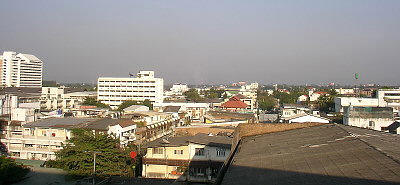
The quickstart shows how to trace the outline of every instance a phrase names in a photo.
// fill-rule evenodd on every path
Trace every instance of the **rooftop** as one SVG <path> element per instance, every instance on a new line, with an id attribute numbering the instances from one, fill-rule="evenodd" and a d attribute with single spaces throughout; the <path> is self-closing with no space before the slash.
<path id="1" fill-rule="evenodd" d="M 187 143 L 191 143 L 202 144 L 208 146 L 215 146 L 229 148 L 231 147 L 231 138 L 224 136 L 210 136 L 206 134 L 200 133 L 193 136 L 189 136 L 171 137 L 167 139 L 165 137 L 157 139 L 151 142 L 147 143 L 144 147 L 149 148 L 175 146 L 184 146 L 189 144 Z M 164 142 L 167 141 L 169 142 Z"/>
<path id="2" fill-rule="evenodd" d="M 24 127 L 52 127 L 69 128 L 79 126 L 77 125 L 82 124 L 92 122 L 97 120 L 98 119 L 90 118 L 78 118 L 70 117 L 66 117 L 64 118 L 49 118 L 43 119 L 33 122 L 25 124 Z"/>
<path id="3" fill-rule="evenodd" d="M 344 111 L 349 113 L 349 117 L 352 118 L 387 118 L 394 119 L 393 110 L 391 107 L 350 107 Z"/>
<path id="4" fill-rule="evenodd" d="M 223 170 L 225 172 L 221 179 L 221 184 L 264 184 L 267 182 L 274 184 L 396 184 L 400 183 L 400 165 L 399 161 L 400 157 L 400 136 L 393 134 L 341 125 L 329 124 L 258 135 L 244 137 L 231 157 L 229 165 Z"/>

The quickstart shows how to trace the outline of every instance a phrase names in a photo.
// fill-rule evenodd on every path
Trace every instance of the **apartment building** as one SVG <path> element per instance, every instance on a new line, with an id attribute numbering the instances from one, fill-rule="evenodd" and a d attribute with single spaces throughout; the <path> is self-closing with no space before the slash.
<path id="1" fill-rule="evenodd" d="M 111 108 L 117 108 L 122 102 L 130 100 L 138 101 L 142 102 L 147 99 L 154 103 L 158 103 L 163 102 L 163 87 L 164 83 L 162 78 L 155 78 L 154 71 L 140 71 L 137 75 L 137 77 L 131 78 L 122 78 L 106 77 L 102 77 L 98 78 L 98 92 L 97 99 L 103 103 L 110 105 Z"/>
<path id="2" fill-rule="evenodd" d="M 41 103 L 41 109 L 44 110 L 52 110 L 63 109 L 61 110 L 76 108 L 86 99 L 84 98 L 97 98 L 97 92 L 95 91 L 92 92 L 88 91 L 84 91 L 81 89 L 67 88 L 63 86 L 59 87 L 42 87 L 42 91 L 40 103 Z"/>
<path id="3" fill-rule="evenodd" d="M 131 120 L 139 125 L 136 133 L 138 138 L 136 138 L 137 142 L 146 142 L 155 140 L 162 137 L 173 133 L 173 129 L 180 124 L 181 119 L 177 113 L 168 113 L 152 111 L 136 111 L 138 112 L 126 113 L 120 117 Z"/>
<path id="4" fill-rule="evenodd" d="M 181 112 L 186 112 L 191 121 L 200 121 L 204 120 L 204 116 L 209 109 L 210 109 L 208 103 L 189 103 L 171 102 L 166 102 L 162 103 L 157 103 L 153 104 L 153 108 L 155 111 L 164 112 L 165 112 L 165 108 L 168 107 L 174 106 L 175 107 L 180 107 L 179 110 Z"/>
<path id="5" fill-rule="evenodd" d="M 379 107 L 392 107 L 395 112 L 400 111 L 400 89 L 381 89 L 377 91 L 377 95 L 378 103 Z"/>
<path id="6" fill-rule="evenodd" d="M 42 87 L 42 74 L 43 62 L 34 55 L 18 53 L 10 51 L 6 51 L 0 56 L 1 64 L 1 73 L 0 77 L 1 81 L 1 85 L 7 87 Z"/>
<path id="7" fill-rule="evenodd" d="M 23 125 L 19 122 L 15 121 L 11 121 L 5 126 L 5 131 L 3 131 L 4 138 L 1 138 L 1 142 L 5 144 L 11 156 L 22 159 L 28 159 L 51 160 L 55 159 L 55 152 L 61 149 L 63 143 L 65 143 L 67 139 L 71 138 L 71 129 L 75 126 L 87 122 L 94 121 L 94 119 L 62 118 L 51 118 L 47 119 L 41 120 L 35 122 L 29 123 Z"/>
<path id="8" fill-rule="evenodd" d="M 338 112 L 344 112 L 345 108 L 351 105 L 357 107 L 357 106 L 362 107 L 392 107 L 394 112 L 399 112 L 400 110 L 400 89 L 381 89 L 377 91 L 377 98 L 369 98 L 347 97 L 337 97 L 334 99 L 335 105 L 335 111 Z"/>
<path id="9" fill-rule="evenodd" d="M 146 178 L 153 178 L 176 179 L 194 182 L 211 182 L 216 179 L 219 171 L 224 162 L 230 154 L 231 146 L 231 140 L 229 137 L 221 136 L 216 136 L 204 134 L 198 134 L 194 136 L 190 136 L 166 138 L 161 138 L 146 144 L 147 152 L 143 159 L 143 167 L 142 176 Z"/>
<path id="10" fill-rule="evenodd" d="M 77 128 L 85 129 L 110 134 L 120 139 L 121 145 L 125 145 L 136 139 L 135 133 L 136 131 L 136 123 L 130 120 L 122 119 L 114 119 L 106 118 L 102 119 L 86 118 L 75 118 L 70 117 L 66 118 L 48 118 L 29 123 L 23 124 L 19 121 L 8 121 L 2 120 L 0 122 L 3 129 L 0 135 L 2 136 L 0 140 L 7 148 L 10 155 L 16 158 L 24 159 L 55 160 L 55 152 L 61 150 L 63 145 L 72 137 L 72 129 Z"/>

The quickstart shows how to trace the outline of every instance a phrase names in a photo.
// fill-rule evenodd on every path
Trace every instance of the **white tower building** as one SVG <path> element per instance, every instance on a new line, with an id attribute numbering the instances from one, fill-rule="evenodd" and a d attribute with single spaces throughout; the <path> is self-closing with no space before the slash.
<path id="1" fill-rule="evenodd" d="M 42 61 L 33 55 L 18 53 L 10 51 L 6 51 L 0 56 L 1 74 L 0 78 L 1 80 L 1 85 L 7 87 L 42 87 L 42 71 L 43 65 Z"/>
<path id="2" fill-rule="evenodd" d="M 163 103 L 163 88 L 164 84 L 162 78 L 154 78 L 154 71 L 140 71 L 137 75 L 137 77 L 131 78 L 100 77 L 98 79 L 98 100 L 108 105 L 112 108 L 117 108 L 122 102 L 130 100 L 138 101 L 142 102 L 147 99 L 153 103 Z"/>

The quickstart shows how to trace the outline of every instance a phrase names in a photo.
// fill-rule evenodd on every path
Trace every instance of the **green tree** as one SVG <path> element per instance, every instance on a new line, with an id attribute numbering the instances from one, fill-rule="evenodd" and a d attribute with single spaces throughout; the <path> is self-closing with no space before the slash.
<path id="1" fill-rule="evenodd" d="M 149 107 L 150 110 L 153 110 L 153 105 L 149 99 L 147 99 L 143 101 L 142 104 L 143 105 Z"/>
<path id="2" fill-rule="evenodd" d="M 133 105 L 140 105 L 140 103 L 136 101 L 132 100 L 127 100 L 129 101 L 125 101 L 119 105 L 117 110 L 120 111 L 124 111 L 122 110 Z"/>
<path id="3" fill-rule="evenodd" d="M 221 98 L 225 91 L 223 90 L 219 90 L 212 88 L 209 90 L 203 91 L 202 94 L 207 98 L 213 99 L 216 98 Z"/>
<path id="4" fill-rule="evenodd" d="M 271 110 L 277 105 L 277 101 L 274 97 L 269 95 L 268 93 L 262 92 L 258 92 L 257 95 L 257 99 L 259 108 L 262 110 L 270 111 Z"/>
<path id="5" fill-rule="evenodd" d="M 204 99 L 204 98 L 201 97 L 196 89 L 189 89 L 189 90 L 184 93 L 184 94 L 186 98 L 186 99 L 196 102 L 198 102 Z"/>
<path id="6" fill-rule="evenodd" d="M 317 101 L 317 106 L 319 110 L 319 111 L 328 113 L 334 111 L 335 107 L 334 98 L 336 96 L 330 95 L 323 95 L 319 97 Z"/>
<path id="7" fill-rule="evenodd" d="M 153 106 L 150 100 L 148 99 L 147 99 L 142 102 L 140 102 L 132 100 L 125 101 L 121 104 L 119 105 L 117 110 L 120 111 L 124 111 L 122 110 L 133 105 L 143 105 L 149 107 L 150 110 L 153 110 Z"/>
<path id="8" fill-rule="evenodd" d="M 87 176 L 93 174 L 93 165 L 94 157 L 93 152 L 96 152 L 96 174 L 101 176 L 104 175 L 119 175 L 124 176 L 128 175 L 130 167 L 128 162 L 130 159 L 127 151 L 120 147 L 119 148 L 120 143 L 119 139 L 115 139 L 110 135 L 103 133 L 95 133 L 89 130 L 75 129 L 73 132 L 73 136 L 64 147 L 60 151 L 56 152 L 56 161 L 54 161 L 54 167 L 62 168 L 72 175 L 83 176 Z"/>
<path id="9" fill-rule="evenodd" d="M 9 184 L 17 182 L 23 179 L 23 178 L 29 171 L 29 169 L 25 167 L 21 164 L 15 162 L 15 160 L 7 158 L 4 156 L 0 156 L 0 184 Z"/>
<path id="10" fill-rule="evenodd" d="M 105 108 L 110 109 L 110 106 L 105 104 L 98 101 L 94 98 L 90 97 L 87 97 L 82 104 L 83 105 L 92 106 L 96 106 L 100 108 Z"/>

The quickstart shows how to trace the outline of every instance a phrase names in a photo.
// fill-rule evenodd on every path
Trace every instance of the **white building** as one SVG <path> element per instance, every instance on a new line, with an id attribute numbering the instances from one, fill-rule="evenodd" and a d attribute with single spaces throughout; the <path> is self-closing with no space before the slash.
<path id="1" fill-rule="evenodd" d="M 93 91 L 76 92 L 66 93 L 69 89 L 63 86 L 59 87 L 42 87 L 41 101 L 41 108 L 45 110 L 55 110 L 60 109 L 64 110 L 68 109 L 77 108 L 85 99 L 90 97 L 93 98 L 97 98 L 97 92 Z"/>
<path id="2" fill-rule="evenodd" d="M 381 89 L 377 91 L 377 98 L 367 98 L 345 97 L 338 97 L 334 99 L 335 103 L 335 111 L 338 112 L 344 112 L 344 108 L 350 106 L 350 105 L 354 106 L 367 107 L 389 107 L 393 108 L 393 111 L 396 112 L 400 111 L 400 89 Z"/>
<path id="3" fill-rule="evenodd" d="M 164 110 L 164 108 L 168 107 L 169 106 L 173 106 L 180 107 L 180 109 L 182 112 L 186 112 L 191 120 L 194 121 L 201 121 L 204 119 L 204 115 L 205 115 L 208 110 L 209 112 L 209 106 L 211 106 L 207 103 L 186 103 L 170 102 L 166 102 L 164 103 L 157 103 L 153 104 L 153 109 L 160 112 Z"/>
<path id="4" fill-rule="evenodd" d="M 159 103 L 163 102 L 163 87 L 164 83 L 162 78 L 154 78 L 154 71 L 140 71 L 135 78 L 124 78 L 106 77 L 102 77 L 98 78 L 98 93 L 97 97 L 99 101 L 108 105 L 112 108 L 116 108 L 125 101 L 131 100 L 143 102 L 147 99 L 154 103 Z"/>
<path id="5" fill-rule="evenodd" d="M 185 92 L 189 90 L 188 86 L 185 84 L 174 84 L 170 89 L 171 92 L 177 95 L 181 95 Z"/>
<path id="6" fill-rule="evenodd" d="M 318 116 L 319 115 L 303 114 L 305 115 L 300 115 L 296 117 L 294 117 L 288 120 L 289 123 L 329 123 L 330 121 L 329 119 Z"/>
<path id="7" fill-rule="evenodd" d="M 378 89 L 377 95 L 378 103 L 379 107 L 392 107 L 394 111 L 400 111 L 400 89 L 380 89 L 379 91 Z"/>
<path id="8" fill-rule="evenodd" d="M 356 107 L 350 106 L 345 109 L 345 112 L 343 118 L 343 124 L 346 125 L 354 126 L 358 127 L 371 129 L 380 131 L 384 131 L 389 130 L 388 127 L 392 125 L 395 121 L 394 120 L 394 116 L 393 111 L 391 107 Z M 396 131 L 398 134 L 400 129 L 398 129 L 399 131 Z"/>
<path id="9" fill-rule="evenodd" d="M 23 54 L 9 51 L 5 51 L 0 57 L 1 73 L 0 77 L 2 86 L 11 87 L 42 87 L 42 69 L 43 65 L 42 61 L 33 55 L 27 54 Z"/>
<path id="10" fill-rule="evenodd" d="M 340 89 L 336 89 L 334 90 L 338 93 L 336 94 L 343 95 L 350 95 L 355 94 L 355 93 L 354 89 L 348 89 L 338 88 Z"/>
<path id="11" fill-rule="evenodd" d="M 334 98 L 335 106 L 335 111 L 338 112 L 344 112 L 344 109 L 350 105 L 360 107 L 378 107 L 378 99 L 374 98 L 367 98 L 349 97 L 336 97 Z"/>

